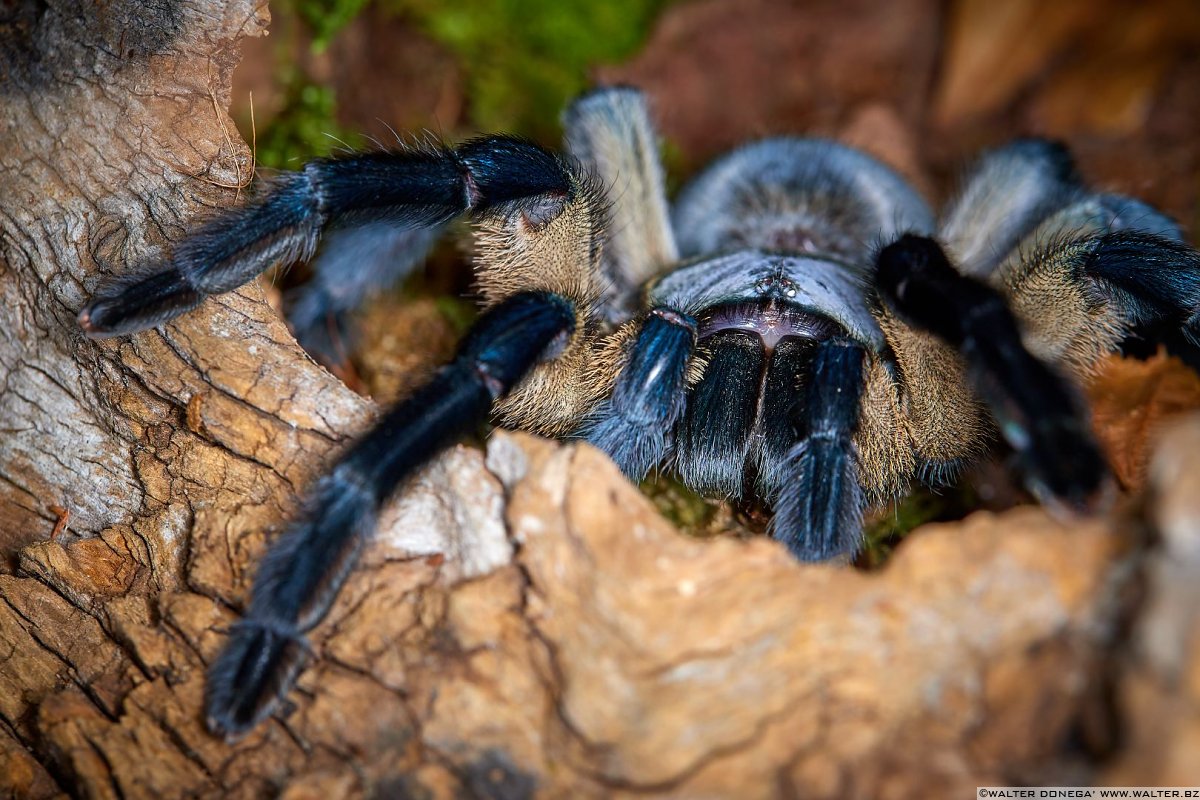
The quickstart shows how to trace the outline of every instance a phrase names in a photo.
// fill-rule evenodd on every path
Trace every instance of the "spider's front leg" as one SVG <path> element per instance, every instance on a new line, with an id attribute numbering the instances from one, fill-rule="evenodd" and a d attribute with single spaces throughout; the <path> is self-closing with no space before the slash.
<path id="1" fill-rule="evenodd" d="M 576 330 L 576 309 L 570 300 L 550 292 L 526 292 L 510 296 L 483 315 L 460 345 L 456 357 L 419 390 L 388 412 L 317 484 L 307 503 L 307 510 L 269 550 L 257 571 L 251 603 L 243 620 L 235 625 L 223 651 L 209 669 L 205 702 L 208 725 L 214 731 L 236 738 L 266 717 L 291 684 L 306 655 L 304 635 L 323 618 L 374 527 L 379 507 L 409 475 L 442 449 L 486 419 L 492 406 L 541 361 L 557 356 Z"/>
<path id="2" fill-rule="evenodd" d="M 1080 511 L 1091 510 L 1101 501 L 1109 484 L 1109 471 L 1078 400 L 1063 378 L 1027 350 L 1015 319 L 1003 296 L 991 287 L 954 269 L 939 244 L 928 237 L 907 235 L 880 251 L 875 285 L 883 301 L 905 324 L 929 333 L 958 350 L 966 362 L 967 375 L 996 419 L 1002 435 L 1016 453 L 1029 489 L 1045 504 Z"/>
<path id="3" fill-rule="evenodd" d="M 456 149 L 432 148 L 367 153 L 309 162 L 299 171 L 280 175 L 261 199 L 218 216 L 174 245 L 168 257 L 102 284 L 79 315 L 79 323 L 89 336 L 96 338 L 127 334 L 154 327 L 196 307 L 205 297 L 236 289 L 275 263 L 287 264 L 310 258 L 324 232 L 388 224 L 399 231 L 436 229 L 468 210 L 483 213 L 499 205 L 526 201 L 531 217 L 553 215 L 553 203 L 567 197 L 573 189 L 566 166 L 558 157 L 522 139 L 491 135 L 468 142 Z M 415 232 L 402 247 L 423 252 L 432 240 Z M 347 261 L 340 259 L 333 266 L 344 269 Z"/>

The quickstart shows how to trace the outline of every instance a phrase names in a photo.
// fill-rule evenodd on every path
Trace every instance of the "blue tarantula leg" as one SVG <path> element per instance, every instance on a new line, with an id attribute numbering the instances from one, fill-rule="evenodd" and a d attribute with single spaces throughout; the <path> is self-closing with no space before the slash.
<path id="1" fill-rule="evenodd" d="M 80 312 L 79 323 L 88 335 L 97 338 L 135 332 L 153 327 L 195 307 L 204 297 L 233 290 L 276 263 L 287 264 L 310 257 L 327 226 L 347 227 L 383 221 L 411 228 L 437 227 L 468 211 L 482 212 L 499 204 L 522 201 L 530 204 L 529 214 L 542 217 L 554 210 L 538 203 L 538 198 L 566 198 L 574 186 L 567 163 L 532 143 L 510 137 L 492 136 L 469 141 L 456 150 L 435 148 L 367 153 L 309 162 L 301 171 L 283 174 L 274 180 L 269 191 L 256 201 L 215 218 L 175 245 L 169 256 L 100 286 L 91 302 Z"/>
<path id="2" fill-rule="evenodd" d="M 865 352 L 861 344 L 841 336 L 819 342 L 806 371 L 809 376 L 793 417 L 799 439 L 779 467 L 771 535 L 783 542 L 801 561 L 820 561 L 854 553 L 860 543 L 864 494 L 859 482 L 853 436 L 857 427 L 864 374 Z"/>
<path id="3" fill-rule="evenodd" d="M 1144 230 L 1120 230 L 1107 233 L 1089 243 L 1091 248 L 1079 271 L 1096 285 L 1130 325 L 1120 349 L 1125 353 L 1145 357 L 1153 354 L 1160 345 L 1195 369 L 1200 370 L 1200 254 L 1180 240 L 1168 226 L 1159 224 L 1152 233 Z M 1164 219 L 1160 215 L 1150 220 Z"/>
<path id="4" fill-rule="evenodd" d="M 375 524 L 378 508 L 406 478 L 443 448 L 484 420 L 493 402 L 506 393 L 541 360 L 555 355 L 575 329 L 574 305 L 562 297 L 547 293 L 523 293 L 508 298 L 482 316 L 461 344 L 456 357 L 421 388 L 393 408 L 337 462 L 330 474 L 318 482 L 307 503 L 307 511 L 272 545 L 260 565 L 246 617 L 234 627 L 224 649 L 208 671 L 205 705 L 209 729 L 235 738 L 266 717 L 291 684 L 307 651 L 304 636 L 326 613 Z"/>
<path id="5" fill-rule="evenodd" d="M 702 343 L 707 361 L 702 378 L 689 391 L 684 412 L 674 433 L 674 459 L 677 473 L 685 485 L 699 493 L 727 498 L 741 497 L 745 489 L 745 464 L 754 442 L 759 393 L 767 361 L 762 339 L 754 332 L 725 328 L 707 336 Z"/>
<path id="6" fill-rule="evenodd" d="M 881 298 L 906 323 L 930 333 L 959 349 L 965 359 L 970 377 L 999 424 L 1000 432 L 1016 453 L 1028 488 L 1046 505 L 1084 511 L 1097 504 L 1109 484 L 1109 471 L 1078 401 L 1064 379 L 1026 350 L 1013 314 L 998 291 L 953 269 L 941 247 L 932 239 L 909 235 L 884 248 L 879 255 L 876 282 Z"/>
<path id="7" fill-rule="evenodd" d="M 665 458 L 669 442 L 668 438 L 683 410 L 686 400 L 686 372 L 696 344 L 697 324 L 689 315 L 666 307 L 659 307 L 650 311 L 630 352 L 628 361 L 619 374 L 611 399 L 599 407 L 585 423 L 578 434 L 609 454 L 626 475 L 637 482 Z"/>

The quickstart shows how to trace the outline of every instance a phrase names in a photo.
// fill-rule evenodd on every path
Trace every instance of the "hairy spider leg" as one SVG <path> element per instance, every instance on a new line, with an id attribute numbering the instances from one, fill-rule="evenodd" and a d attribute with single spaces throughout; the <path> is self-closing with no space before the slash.
<path id="1" fill-rule="evenodd" d="M 662 170 L 657 154 L 657 140 L 642 93 L 629 87 L 600 88 L 583 96 L 570 105 L 563 118 L 567 149 L 616 201 L 612 206 L 602 263 L 606 280 L 600 306 L 609 322 L 627 318 L 636 306 L 636 288 L 678 257 L 668 217 Z M 287 315 L 298 340 L 308 350 L 335 357 L 331 332 L 345 329 L 345 315 L 377 293 L 401 281 L 426 260 L 430 250 L 445 232 L 446 226 L 411 227 L 390 220 L 347 227 L 330 226 L 311 265 L 314 278 L 291 291 L 285 299 Z"/>
<path id="2" fill-rule="evenodd" d="M 1159 345 L 1200 369 L 1200 256 L 1177 237 L 1172 223 L 1125 198 L 1099 194 L 1057 215 L 1068 220 L 1048 219 L 997 273 L 994 281 L 1006 290 L 1012 308 L 1022 321 L 1032 348 L 1042 358 L 1065 362 L 1083 377 L 1091 373 L 1101 356 L 1118 349 L 1137 355 L 1150 356 Z"/>
<path id="3" fill-rule="evenodd" d="M 1067 363 L 1081 378 L 1091 374 L 1102 355 L 1120 349 L 1140 356 L 1150 356 L 1159 345 L 1200 369 L 1200 257 L 1193 248 L 1170 236 L 1171 230 L 1153 224 L 1161 215 L 1143 221 L 1159 234 L 1128 227 L 1115 229 L 1110 223 L 1079 222 L 1066 231 L 1053 218 L 1029 237 L 1030 241 L 996 272 L 995 281 L 1006 290 L 1012 310 L 1021 320 L 1032 350 L 1041 358 Z M 1113 196 L 1094 196 L 1085 205 L 1103 209 L 1107 219 Z"/>
<path id="4" fill-rule="evenodd" d="M 1195 314 L 1200 308 L 1195 251 L 1185 245 L 1178 224 L 1145 203 L 1122 195 L 1090 192 L 1081 182 L 1068 151 L 1059 143 L 1037 139 L 1020 140 L 983 155 L 945 217 L 939 235 L 960 271 L 1005 287 L 1015 312 L 1035 328 L 1047 308 L 1056 307 L 1061 313 L 1050 316 L 1060 320 L 1079 317 L 1063 300 L 1078 292 L 1067 284 L 1094 281 L 1121 313 L 1105 332 L 1092 321 L 1081 320 L 1076 330 L 1045 331 L 1033 338 L 1048 351 L 1038 354 L 1050 359 L 1066 358 L 1086 372 L 1094 360 L 1117 345 L 1123 335 L 1154 343 L 1164 341 L 1184 357 L 1197 358 Z M 1096 299 L 1083 297 L 1076 310 Z"/>
<path id="5" fill-rule="evenodd" d="M 609 454 L 625 474 L 635 481 L 640 481 L 653 468 L 664 461 L 670 446 L 670 435 L 684 410 L 687 392 L 687 372 L 695 349 L 697 334 L 697 321 L 681 311 L 665 307 L 656 307 L 647 314 L 616 382 L 610 399 L 601 403 L 586 420 L 576 436 L 586 439 Z"/>
<path id="6" fill-rule="evenodd" d="M 1101 282 L 1133 325 L 1133 332 L 1147 341 L 1164 343 L 1169 351 L 1181 357 L 1194 368 L 1200 369 L 1200 254 L 1185 244 L 1153 234 L 1134 231 L 1119 231 L 1106 234 L 1095 240 L 1083 266 L 1084 273 Z"/>
<path id="7" fill-rule="evenodd" d="M 773 502 L 787 479 L 781 468 L 786 462 L 788 454 L 797 442 L 797 433 L 801 428 L 807 405 L 806 388 L 814 378 L 814 361 L 820 339 L 795 337 L 786 337 L 777 342 L 773 349 L 763 386 L 757 446 L 754 453 L 756 477 L 755 494 Z"/>
<path id="8" fill-rule="evenodd" d="M 820 561 L 854 553 L 860 546 L 863 510 L 866 503 L 859 476 L 854 442 L 864 382 L 865 348 L 849 337 L 840 336 L 820 341 L 809 355 L 811 365 L 801 401 L 788 414 L 794 425 L 796 442 L 777 469 L 772 536 L 785 543 L 796 557 L 804 561 Z"/>
<path id="9" fill-rule="evenodd" d="M 882 299 L 905 323 L 934 335 L 962 352 L 972 382 L 998 422 L 1002 435 L 1017 454 L 1027 486 L 1045 505 L 1079 511 L 1089 510 L 1101 499 L 1108 484 L 1109 471 L 1078 402 L 1063 379 L 1026 349 L 1014 317 L 1000 292 L 979 281 L 955 271 L 939 244 L 926 237 L 906 235 L 879 252 L 876 285 Z"/>
<path id="10" fill-rule="evenodd" d="M 369 153 L 309 162 L 301 171 L 279 176 L 263 198 L 217 217 L 175 245 L 169 256 L 102 285 L 79 316 L 79 324 L 92 338 L 120 335 L 153 327 L 195 307 L 206 296 L 226 292 L 238 287 L 277 262 L 288 264 L 311 257 L 324 230 L 331 225 L 350 227 L 384 221 L 407 227 L 438 227 L 466 211 L 484 212 L 500 204 L 523 203 L 525 213 L 535 222 L 553 217 L 578 185 L 565 161 L 530 142 L 507 136 L 490 136 L 468 141 L 455 150 L 434 148 Z"/>
<path id="11" fill-rule="evenodd" d="M 205 704 L 208 724 L 212 731 L 236 737 L 266 717 L 289 688 L 307 652 L 304 636 L 326 613 L 375 525 L 378 508 L 419 466 L 486 418 L 489 409 L 541 360 L 556 355 L 574 331 L 576 319 L 573 304 L 562 296 L 540 292 L 516 294 L 485 313 L 466 336 L 453 360 L 411 396 L 394 407 L 336 463 L 331 473 L 318 482 L 307 503 L 307 510 L 270 548 L 260 564 L 246 617 L 235 625 L 221 654 L 208 670 Z"/>

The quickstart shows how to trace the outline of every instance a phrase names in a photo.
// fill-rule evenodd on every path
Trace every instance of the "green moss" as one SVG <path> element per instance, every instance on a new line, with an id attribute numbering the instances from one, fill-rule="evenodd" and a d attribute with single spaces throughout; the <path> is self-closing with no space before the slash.
<path id="1" fill-rule="evenodd" d="M 544 139 L 556 138 L 559 113 L 568 100 L 589 86 L 593 66 L 615 62 L 631 57 L 643 41 L 665 0 L 423 0 L 385 0 L 388 6 L 414 18 L 430 36 L 451 50 L 460 59 L 468 85 L 472 123 L 481 130 L 509 131 Z"/>
<path id="2" fill-rule="evenodd" d="M 438 311 L 450 324 L 458 335 L 464 335 L 479 314 L 476 304 L 469 300 L 455 295 L 441 295 L 435 298 L 435 305 Z"/>
<path id="3" fill-rule="evenodd" d="M 313 35 L 312 48 L 315 53 L 322 52 L 339 31 L 357 16 L 368 4 L 369 0 L 288 0 L 280 5 L 286 7 L 290 6 L 306 23 Z"/>
<path id="4" fill-rule="evenodd" d="M 256 135 L 256 158 L 259 165 L 275 169 L 295 169 L 302 161 L 331 154 L 350 134 L 337 123 L 335 89 L 313 80 L 306 66 L 311 59 L 302 57 L 306 41 L 314 53 L 322 51 L 342 28 L 358 15 L 370 0 L 279 0 L 272 3 L 272 37 L 276 70 L 275 81 L 284 95 L 282 107 Z M 239 126 L 249 139 L 251 120 L 238 118 Z"/>
<path id="5" fill-rule="evenodd" d="M 707 526 L 712 520 L 719 505 L 694 492 L 677 480 L 665 474 L 653 475 L 642 481 L 640 488 L 651 500 L 662 515 L 682 531 L 692 535 L 703 535 Z"/>
<path id="6" fill-rule="evenodd" d="M 256 157 L 259 165 L 279 169 L 294 169 L 304 160 L 327 155 L 342 145 L 339 140 L 349 135 L 338 126 L 335 114 L 336 106 L 335 92 L 332 88 L 316 84 L 294 69 L 283 79 L 287 87 L 284 106 L 269 126 L 256 137 Z"/>
<path id="7" fill-rule="evenodd" d="M 917 527 L 930 522 L 960 519 L 979 505 L 979 499 L 968 485 L 957 485 L 936 493 L 926 487 L 914 487 L 912 493 L 895 502 L 864 522 L 864 547 L 855 561 L 861 568 L 874 569 L 882 566 L 902 540 Z"/>
<path id="8" fill-rule="evenodd" d="M 666 0 L 614 0 L 605 3 L 586 0 L 378 0 L 383 7 L 410 17 L 432 38 L 456 54 L 467 85 L 472 125 L 480 130 L 516 132 L 549 142 L 559 137 L 558 116 L 568 100 L 590 86 L 592 69 L 599 64 L 620 62 L 636 53 Z M 295 167 L 297 161 L 329 154 L 346 135 L 336 122 L 336 98 L 333 88 L 318 84 L 294 64 L 294 50 L 281 62 L 279 83 L 287 88 L 284 108 L 258 136 L 258 164 L 273 168 Z M 365 9 L 370 0 L 282 0 L 272 5 L 277 31 L 308 31 L 314 52 L 322 52 L 343 28 Z"/>

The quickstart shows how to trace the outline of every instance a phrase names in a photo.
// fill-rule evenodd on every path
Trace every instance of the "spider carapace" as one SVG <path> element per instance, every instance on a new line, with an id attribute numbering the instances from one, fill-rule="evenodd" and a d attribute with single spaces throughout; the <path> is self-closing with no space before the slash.
<path id="1" fill-rule="evenodd" d="M 208 676 L 206 711 L 211 729 L 235 737 L 263 719 L 288 690 L 306 653 L 305 634 L 322 619 L 373 527 L 380 506 L 424 462 L 492 414 L 499 424 L 554 436 L 584 438 L 603 449 L 634 480 L 656 467 L 672 467 L 689 486 L 709 495 L 760 500 L 775 511 L 771 533 L 804 561 L 844 557 L 859 547 L 862 509 L 902 493 L 913 480 L 941 480 L 1001 436 L 1012 448 L 1026 484 L 1040 500 L 1057 508 L 1089 510 L 1103 497 L 1110 478 L 1072 384 L 1130 336 L 1161 332 L 1190 347 L 1200 329 L 1200 260 L 1167 217 L 1138 201 L 1085 188 L 1060 144 L 1024 139 L 984 154 L 939 219 L 899 175 L 863 153 L 827 141 L 784 137 L 749 144 L 717 160 L 668 203 L 653 128 L 643 97 L 631 88 L 606 88 L 579 98 L 565 113 L 566 157 L 514 137 L 488 136 L 450 147 L 411 147 L 318 160 L 274 179 L 257 199 L 207 222 L 135 274 L 103 283 L 79 317 L 89 336 L 125 335 L 157 325 L 280 264 L 315 258 L 313 281 L 293 305 L 292 321 L 301 338 L 417 264 L 450 221 L 468 214 L 476 230 L 474 267 L 485 310 L 447 366 L 390 411 L 311 488 L 305 511 L 271 547 L 258 569 L 251 601 Z"/>

